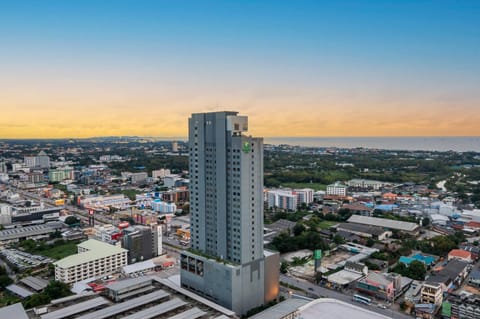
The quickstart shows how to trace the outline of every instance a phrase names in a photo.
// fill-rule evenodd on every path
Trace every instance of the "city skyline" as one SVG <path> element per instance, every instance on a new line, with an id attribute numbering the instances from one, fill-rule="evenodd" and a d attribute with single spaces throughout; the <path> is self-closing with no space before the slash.
<path id="1" fill-rule="evenodd" d="M 249 115 L 253 135 L 269 137 L 282 136 L 479 136 L 480 67 L 477 57 L 480 50 L 480 4 L 468 1 L 390 1 L 379 3 L 375 1 L 343 1 L 337 2 L 315 1 L 245 1 L 240 3 L 220 1 L 184 2 L 154 1 L 135 1 L 101 2 L 24 1 L 4 3 L 0 12 L 0 34 L 3 40 L 0 56 L 0 110 L 0 138 L 81 138 L 99 136 L 146 136 L 187 137 L 185 120 L 191 113 L 230 110 Z"/>

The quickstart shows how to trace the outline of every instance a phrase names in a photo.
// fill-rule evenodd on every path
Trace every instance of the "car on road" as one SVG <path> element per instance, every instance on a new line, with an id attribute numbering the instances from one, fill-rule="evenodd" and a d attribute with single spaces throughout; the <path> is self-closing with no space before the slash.
<path id="1" fill-rule="evenodd" d="M 381 308 L 382 309 L 387 309 L 387 306 L 383 304 L 379 303 L 378 305 L 377 303 L 377 307 Z"/>
<path id="2" fill-rule="evenodd" d="M 315 290 L 311 287 L 309 287 L 308 290 L 312 291 Z"/>

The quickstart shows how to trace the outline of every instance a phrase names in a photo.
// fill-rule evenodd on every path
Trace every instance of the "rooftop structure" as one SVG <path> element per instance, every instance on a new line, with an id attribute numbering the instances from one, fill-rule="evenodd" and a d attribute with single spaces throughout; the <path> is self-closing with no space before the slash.
<path id="1" fill-rule="evenodd" d="M 472 254 L 468 251 L 460 249 L 452 249 L 448 254 L 448 260 L 456 259 L 464 261 L 470 263 L 472 262 Z"/>
<path id="2" fill-rule="evenodd" d="M 29 287 L 38 292 L 46 288 L 48 284 L 49 283 L 45 280 L 37 277 L 28 276 L 20 280 L 21 283 Z"/>
<path id="3" fill-rule="evenodd" d="M 0 308 L 0 318 L 19 319 L 29 319 L 29 318 L 24 309 L 21 303 L 17 303 L 15 304 Z"/>
<path id="4" fill-rule="evenodd" d="M 299 308 L 309 303 L 309 300 L 302 299 L 290 298 L 275 305 L 249 318 L 250 319 L 269 319 L 290 318 L 287 316 L 297 313 Z"/>
<path id="5" fill-rule="evenodd" d="M 366 216 L 352 215 L 347 222 L 352 223 L 377 226 L 392 229 L 409 232 L 416 232 L 420 227 L 418 224 L 409 222 L 399 221 L 383 218 L 370 217 Z"/>
<path id="6" fill-rule="evenodd" d="M 387 319 L 391 318 L 380 314 L 354 305 L 338 300 L 330 298 L 321 298 L 312 301 L 298 308 L 298 313 L 302 319 L 329 319 L 333 318 L 338 319 L 349 319 L 353 318 L 358 319 Z"/>
<path id="7" fill-rule="evenodd" d="M 109 304 L 108 300 L 102 297 L 96 297 L 92 299 L 78 303 L 76 303 L 70 306 L 62 308 L 52 312 L 42 315 L 40 319 L 61 319 L 71 317 L 71 316 L 83 313 L 95 308 Z"/>
<path id="8" fill-rule="evenodd" d="M 48 223 L 48 224 L 39 225 L 7 229 L 0 231 L 0 242 L 14 242 L 19 240 L 23 238 L 31 238 L 33 239 L 47 237 L 52 233 L 61 228 L 61 226 L 57 223 L 51 223 L 53 224 Z"/>
<path id="9" fill-rule="evenodd" d="M 26 298 L 32 295 L 34 293 L 20 286 L 15 284 L 11 284 L 6 287 L 6 290 L 22 298 Z"/>
<path id="10" fill-rule="evenodd" d="M 437 272 L 433 272 L 431 276 L 427 278 L 426 283 L 438 283 L 442 284 L 447 287 L 452 284 L 460 284 L 466 277 L 468 273 L 468 263 L 455 259 L 450 261 Z"/>
<path id="11" fill-rule="evenodd" d="M 342 223 L 337 226 L 337 230 L 343 231 L 357 235 L 361 237 L 374 238 L 374 239 L 383 240 L 392 235 L 391 232 L 387 231 L 381 227 L 369 225 L 360 224 L 346 223 Z"/>

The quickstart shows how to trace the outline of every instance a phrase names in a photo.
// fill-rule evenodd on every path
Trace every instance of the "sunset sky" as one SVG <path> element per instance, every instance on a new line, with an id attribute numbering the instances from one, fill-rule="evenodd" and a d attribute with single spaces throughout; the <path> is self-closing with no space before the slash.
<path id="1" fill-rule="evenodd" d="M 323 1 L 283 0 L 261 1 L 194 1 L 178 0 L 160 1 L 19 0 L 0 2 L 0 138 L 90 137 L 111 135 L 170 136 L 187 136 L 187 118 L 194 112 L 233 110 L 249 116 L 251 134 L 265 136 L 463 136 L 480 134 L 480 1 L 407 0 Z"/>

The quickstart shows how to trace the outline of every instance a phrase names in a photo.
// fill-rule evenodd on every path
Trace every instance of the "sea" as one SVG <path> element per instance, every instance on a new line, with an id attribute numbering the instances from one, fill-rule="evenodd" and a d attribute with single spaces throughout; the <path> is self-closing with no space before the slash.
<path id="1" fill-rule="evenodd" d="M 442 152 L 446 151 L 467 152 L 480 152 L 480 136 L 471 136 L 467 137 L 268 137 L 263 139 L 265 144 L 279 145 L 283 144 L 295 146 L 314 147 L 321 148 L 326 147 L 348 148 L 346 149 L 357 148 L 382 149 L 389 150 L 428 151 L 438 151 Z"/>

